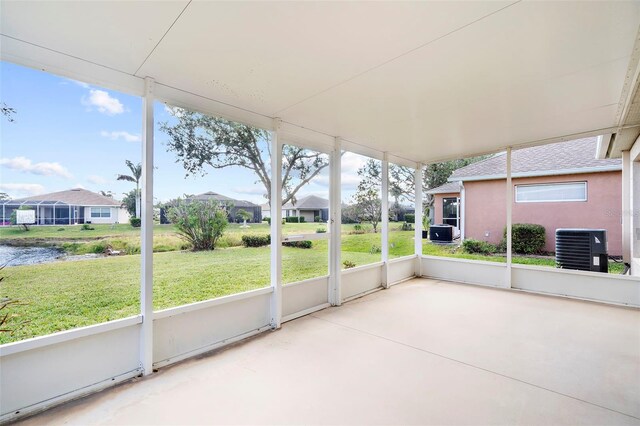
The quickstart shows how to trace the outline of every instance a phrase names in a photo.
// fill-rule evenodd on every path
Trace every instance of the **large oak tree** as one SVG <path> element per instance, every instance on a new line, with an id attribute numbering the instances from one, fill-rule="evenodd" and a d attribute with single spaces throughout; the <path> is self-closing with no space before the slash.
<path id="1" fill-rule="evenodd" d="M 161 123 L 160 129 L 169 136 L 168 149 L 176 154 L 178 162 L 182 164 L 187 174 L 195 174 L 206 175 L 208 168 L 219 169 L 230 167 L 242 167 L 253 172 L 264 187 L 267 199 L 271 200 L 271 182 L 269 133 L 264 130 L 221 118 L 211 116 L 175 107 L 168 109 L 178 122 L 172 123 Z M 329 165 L 328 155 L 286 144 L 283 148 L 282 172 L 283 188 L 282 204 L 295 201 L 297 192 Z"/>

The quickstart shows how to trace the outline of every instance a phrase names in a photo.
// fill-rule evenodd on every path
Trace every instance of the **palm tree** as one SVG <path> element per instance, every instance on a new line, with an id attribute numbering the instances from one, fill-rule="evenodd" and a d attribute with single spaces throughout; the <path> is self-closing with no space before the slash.
<path id="1" fill-rule="evenodd" d="M 242 226 L 243 228 L 247 228 L 247 220 L 252 219 L 254 215 L 245 210 L 241 209 L 237 211 L 236 216 L 243 220 L 243 224 Z"/>
<path id="2" fill-rule="evenodd" d="M 135 208 L 136 217 L 140 218 L 140 196 L 139 183 L 142 175 L 142 171 L 141 162 L 135 165 L 129 160 L 125 160 L 125 164 L 131 170 L 131 175 L 125 175 L 121 174 L 117 175 L 117 180 L 129 181 L 130 182 L 135 182 L 136 186 L 136 210 Z"/>

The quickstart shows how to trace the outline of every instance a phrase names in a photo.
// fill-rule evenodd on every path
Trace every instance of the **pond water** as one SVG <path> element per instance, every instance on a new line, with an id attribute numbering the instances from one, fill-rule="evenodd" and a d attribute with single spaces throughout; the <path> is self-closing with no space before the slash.
<path id="1" fill-rule="evenodd" d="M 34 264 L 56 261 L 55 260 L 64 254 L 62 251 L 56 248 L 48 247 L 17 247 L 2 245 L 0 245 L 0 266 L 4 265 L 11 266 Z"/>

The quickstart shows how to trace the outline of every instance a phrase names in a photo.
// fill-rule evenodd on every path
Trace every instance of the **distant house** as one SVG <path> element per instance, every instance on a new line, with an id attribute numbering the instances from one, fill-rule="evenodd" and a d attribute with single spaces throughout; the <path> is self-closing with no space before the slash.
<path id="1" fill-rule="evenodd" d="M 317 216 L 322 223 L 328 221 L 329 207 L 329 200 L 315 195 L 310 195 L 298 199 L 294 202 L 289 202 L 282 206 L 282 216 L 283 218 L 295 216 L 304 217 L 306 222 L 314 222 Z M 262 213 L 263 217 L 270 217 L 270 207 L 268 203 L 262 204 Z"/>
<path id="2" fill-rule="evenodd" d="M 595 159 L 597 138 L 586 138 L 572 141 L 517 150 L 512 152 L 512 182 L 513 186 L 512 223 L 538 223 L 546 228 L 546 251 L 555 252 L 555 230 L 559 228 L 590 228 L 607 230 L 609 254 L 619 256 L 622 252 L 622 233 L 619 207 L 622 202 L 622 167 L 620 159 Z M 483 240 L 496 244 L 502 239 L 506 218 L 506 156 L 499 154 L 456 170 L 445 184 L 426 192 L 434 196 L 434 220 L 435 224 L 446 223 L 459 228 L 462 237 Z"/>
<path id="3" fill-rule="evenodd" d="M 258 205 L 245 200 L 238 200 L 210 191 L 184 199 L 188 202 L 193 200 L 202 201 L 217 201 L 221 206 L 225 207 L 228 213 L 229 221 L 234 222 L 238 222 L 243 221 L 237 217 L 238 210 L 244 210 L 253 215 L 251 219 L 246 222 L 259 223 L 262 221 L 262 214 L 261 207 Z M 161 223 L 165 224 L 170 222 L 169 221 L 166 214 L 166 209 L 162 208 L 160 212 Z"/>
<path id="4" fill-rule="evenodd" d="M 11 216 L 14 211 L 22 207 L 28 207 L 36 211 L 36 225 L 62 225 L 92 223 L 101 224 L 125 223 L 129 221 L 130 215 L 119 201 L 85 189 L 76 188 L 68 190 L 24 198 L 5 201 L 1 201 L 2 211 L 2 225 L 9 225 Z"/>

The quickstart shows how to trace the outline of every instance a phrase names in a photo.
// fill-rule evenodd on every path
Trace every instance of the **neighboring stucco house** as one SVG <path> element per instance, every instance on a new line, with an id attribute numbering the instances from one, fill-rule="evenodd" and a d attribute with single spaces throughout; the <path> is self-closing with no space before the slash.
<path id="1" fill-rule="evenodd" d="M 2 206 L 2 225 L 10 224 L 11 214 L 22 206 L 30 207 L 36 211 L 36 225 L 64 225 L 90 223 L 101 224 L 128 223 L 130 216 L 126 209 L 121 202 L 94 192 L 79 188 L 24 198 L 5 201 L 0 202 Z"/>
<path id="2" fill-rule="evenodd" d="M 622 235 L 620 207 L 622 203 L 622 167 L 620 159 L 595 159 L 597 143 L 596 137 L 570 141 L 512 151 L 513 223 L 533 223 L 543 225 L 546 230 L 546 251 L 555 252 L 555 230 L 559 228 L 578 228 L 607 229 L 609 255 L 622 254 Z M 447 223 L 459 228 L 462 237 L 483 240 L 496 244 L 502 239 L 506 218 L 506 155 L 498 154 L 454 171 L 446 184 L 428 191 L 434 198 L 434 224 Z"/>
<path id="3" fill-rule="evenodd" d="M 229 220 L 232 222 L 239 222 L 242 220 L 237 217 L 238 210 L 244 210 L 252 214 L 252 218 L 246 222 L 255 223 L 260 223 L 262 219 L 261 207 L 258 205 L 245 200 L 238 200 L 210 191 L 184 199 L 188 202 L 192 200 L 205 201 L 216 201 L 227 209 Z M 165 208 L 161 208 L 160 213 L 160 217 L 161 223 L 165 224 L 169 223 Z"/>
<path id="4" fill-rule="evenodd" d="M 284 218 L 294 216 L 302 216 L 306 222 L 314 222 L 316 217 L 320 217 L 320 222 L 325 222 L 328 220 L 329 204 L 329 200 L 315 195 L 310 195 L 297 199 L 295 203 L 289 202 L 283 205 L 282 210 L 282 217 Z M 270 207 L 268 203 L 262 205 L 262 213 L 264 217 L 270 217 Z"/>

